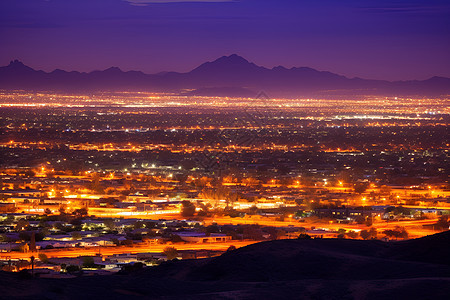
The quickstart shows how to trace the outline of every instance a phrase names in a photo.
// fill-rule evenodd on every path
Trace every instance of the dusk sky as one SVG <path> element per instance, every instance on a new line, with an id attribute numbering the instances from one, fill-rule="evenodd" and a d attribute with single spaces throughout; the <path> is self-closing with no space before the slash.
<path id="1" fill-rule="evenodd" d="M 420 0 L 398 1 L 374 0 L 243 0 L 230 1 L 210 0 L 185 1 L 179 0 L 19 0 L 1 0 L 0 5 L 0 65 L 7 65 L 11 59 L 19 59 L 31 67 L 48 71 L 58 68 L 66 70 L 90 71 L 116 66 L 124 70 L 140 70 L 147 73 L 154 73 L 162 71 L 188 71 L 206 61 L 211 61 L 221 56 L 236 53 L 257 64 L 267 67 L 282 65 L 287 67 L 304 66 L 330 71 L 351 77 L 356 77 L 394 80 L 411 79 L 425 79 L 435 75 L 450 77 L 450 0 Z"/>

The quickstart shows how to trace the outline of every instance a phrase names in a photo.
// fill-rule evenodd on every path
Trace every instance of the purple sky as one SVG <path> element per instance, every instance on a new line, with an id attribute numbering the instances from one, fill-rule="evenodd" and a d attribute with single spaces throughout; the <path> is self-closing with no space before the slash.
<path id="1" fill-rule="evenodd" d="M 56 68 L 71 70 L 88 71 L 116 66 L 124 70 L 139 70 L 149 73 L 164 71 L 188 71 L 203 62 L 212 60 L 224 55 L 236 53 L 259 65 L 270 67 L 281 65 L 288 67 L 303 66 L 335 72 L 345 76 L 394 80 L 403 79 L 423 79 L 436 75 L 450 77 L 450 0 L 413 0 L 409 1 L 363 0 L 256 0 L 216 1 L 200 0 L 188 2 L 180 0 L 72 0 L 1 0 L 0 5 L 0 65 L 5 65 L 16 58 L 35 68 L 50 71 Z"/>

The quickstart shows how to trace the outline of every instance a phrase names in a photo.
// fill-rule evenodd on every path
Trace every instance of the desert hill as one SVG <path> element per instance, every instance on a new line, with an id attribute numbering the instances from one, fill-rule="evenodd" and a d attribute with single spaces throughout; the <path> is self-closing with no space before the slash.
<path id="1" fill-rule="evenodd" d="M 130 298 L 185 299 L 404 299 L 446 299 L 450 293 L 450 262 L 448 256 L 448 247 L 450 243 L 450 231 L 411 241 L 391 242 L 330 239 L 298 240 L 280 240 L 255 244 L 226 253 L 219 257 L 200 260 L 173 261 L 165 263 L 158 267 L 144 269 L 133 274 L 89 277 L 82 277 L 71 279 L 19 279 L 17 274 L 1 273 L 0 282 L 3 297 L 10 299 L 126 299 Z"/>

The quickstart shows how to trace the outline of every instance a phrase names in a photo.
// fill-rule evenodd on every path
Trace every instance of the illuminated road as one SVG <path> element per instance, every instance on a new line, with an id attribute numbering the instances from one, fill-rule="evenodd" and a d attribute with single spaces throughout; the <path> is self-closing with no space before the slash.
<path id="1" fill-rule="evenodd" d="M 342 224 L 317 221 L 313 222 L 300 222 L 294 219 L 286 218 L 286 221 L 278 221 L 273 218 L 256 216 L 252 216 L 252 218 L 238 218 L 222 217 L 210 218 L 205 221 L 205 225 L 216 223 L 220 225 L 231 224 L 235 225 L 240 224 L 257 224 L 262 226 L 283 227 L 287 227 L 291 226 L 298 227 L 304 227 L 309 230 L 311 227 L 327 229 L 332 231 L 336 231 L 340 229 L 344 229 L 347 231 L 354 231 L 358 232 L 362 230 L 367 230 L 371 228 L 363 224 Z M 416 220 L 406 221 L 374 222 L 373 227 L 377 230 L 380 235 L 382 231 L 389 229 L 393 229 L 397 226 L 405 227 L 409 234 L 409 238 L 417 238 L 436 233 L 439 231 L 434 231 L 431 226 L 429 229 L 422 227 L 426 225 L 430 226 L 436 223 L 439 219 Z"/>
<path id="2" fill-rule="evenodd" d="M 257 241 L 229 241 L 231 242 L 219 243 L 207 243 L 173 244 L 139 245 L 132 247 L 128 246 L 112 247 L 76 248 L 61 249 L 41 250 L 36 253 L 24 253 L 18 252 L 0 253 L 0 259 L 29 259 L 32 255 L 37 256 L 38 253 L 46 254 L 48 258 L 55 257 L 68 257 L 89 256 L 93 256 L 98 254 L 110 256 L 115 254 L 134 253 L 147 253 L 151 252 L 156 253 L 161 253 L 166 247 L 170 246 L 174 247 L 178 250 L 227 250 L 232 245 L 238 248 L 257 243 Z"/>
<path id="3" fill-rule="evenodd" d="M 350 230 L 368 227 L 360 224 L 347 224 L 323 222 L 319 221 L 311 222 L 312 221 L 300 222 L 291 218 L 286 218 L 285 221 L 279 221 L 269 217 L 252 216 L 251 218 L 242 218 L 220 217 L 209 218 L 204 220 L 205 224 L 209 224 L 216 223 L 220 225 L 231 224 L 235 225 L 242 224 L 256 224 L 264 226 L 283 227 L 291 226 L 300 227 L 309 227 L 313 226 L 318 227 L 324 227 L 332 229 L 347 228 Z M 373 226 L 380 229 L 385 229 L 392 228 L 396 226 L 404 226 L 402 227 L 415 226 L 431 225 L 439 221 L 436 217 L 435 219 L 416 220 L 406 221 L 374 222 Z"/>
<path id="4" fill-rule="evenodd" d="M 38 253 L 43 253 L 49 257 L 67 257 L 90 256 L 100 254 L 108 256 L 116 254 L 133 253 L 143 253 L 150 252 L 161 253 L 168 246 L 172 246 L 179 250 L 225 250 L 232 245 L 238 248 L 259 242 L 257 241 L 238 241 L 234 241 L 219 243 L 201 243 L 141 245 L 131 246 L 109 247 L 75 248 L 41 250 L 37 253 L 24 253 L 16 252 L 0 253 L 0 259 L 28 259 L 32 255 L 37 256 Z M 348 231 L 358 231 L 371 228 L 363 224 L 345 224 L 318 222 L 301 222 L 291 219 L 287 219 L 287 221 L 277 221 L 272 218 L 256 216 L 250 218 L 238 218 L 222 217 L 210 218 L 205 220 L 205 224 L 217 223 L 220 224 L 256 224 L 264 226 L 285 227 L 292 226 L 309 228 L 313 226 L 317 228 L 323 228 L 335 231 L 342 228 Z M 418 220 L 394 222 L 377 222 L 372 225 L 377 229 L 379 233 L 387 229 L 392 229 L 397 226 L 401 226 L 407 229 L 410 238 L 415 238 L 436 233 L 438 232 L 431 229 L 424 229 L 423 225 L 431 225 L 436 223 L 438 219 L 428 219 L 424 220 Z M 176 216 L 181 219 L 180 215 Z"/>
<path id="5" fill-rule="evenodd" d="M 100 254 L 108 256 L 116 254 L 133 253 L 141 253 L 150 252 L 161 253 L 165 247 L 172 246 L 180 250 L 226 250 L 229 246 L 233 245 L 238 248 L 252 244 L 258 241 L 231 241 L 222 243 L 199 243 L 173 244 L 137 245 L 132 247 L 128 246 L 112 247 L 73 248 L 40 250 L 38 253 L 43 253 L 49 257 L 67 257 L 90 256 Z M 214 223 L 221 225 L 230 224 L 237 225 L 239 224 L 244 225 L 257 224 L 262 226 L 283 227 L 293 226 L 298 227 L 304 227 L 309 230 L 311 227 L 328 229 L 335 232 L 339 229 L 344 229 L 347 231 L 359 231 L 371 228 L 363 224 L 343 224 L 326 222 L 321 220 L 303 222 L 290 218 L 286 218 L 285 221 L 279 221 L 272 217 L 254 216 L 241 218 L 221 217 L 213 217 L 204 219 L 205 226 Z M 395 228 L 397 226 L 405 227 L 409 234 L 409 238 L 415 238 L 437 233 L 431 227 L 424 229 L 425 225 L 429 226 L 435 224 L 438 219 L 427 219 L 423 220 L 417 220 L 382 222 L 374 222 L 373 226 L 380 234 L 383 230 Z M 6 253 L 0 253 L 0 259 L 28 259 L 32 255 L 37 256 L 37 253 L 31 253 L 10 252 Z M 162 219 L 185 219 L 178 214 L 165 215 L 148 215 L 147 218 Z"/>
<path id="6" fill-rule="evenodd" d="M 348 231 L 359 231 L 370 228 L 363 224 L 345 224 L 319 220 L 306 220 L 306 222 L 299 222 L 297 219 L 287 218 L 283 221 L 276 220 L 276 218 L 256 215 L 252 216 L 232 218 L 227 216 L 216 216 L 203 219 L 204 225 L 206 226 L 215 223 L 219 225 L 249 225 L 256 224 L 261 226 L 280 227 L 287 227 L 291 226 L 296 227 L 304 227 L 309 230 L 312 227 L 319 228 L 323 228 L 335 231 L 339 229 L 344 229 Z M 389 229 L 393 229 L 397 226 L 405 227 L 410 234 L 410 238 L 414 238 L 429 235 L 437 232 L 432 230 L 432 228 L 426 230 L 423 226 L 427 225 L 429 226 L 434 224 L 439 220 L 437 218 L 433 219 L 398 221 L 375 221 L 372 226 L 380 232 Z M 159 219 L 176 219 L 181 220 L 186 219 L 178 214 L 173 214 L 150 215 L 145 215 L 133 216 L 138 218 L 158 220 Z"/>

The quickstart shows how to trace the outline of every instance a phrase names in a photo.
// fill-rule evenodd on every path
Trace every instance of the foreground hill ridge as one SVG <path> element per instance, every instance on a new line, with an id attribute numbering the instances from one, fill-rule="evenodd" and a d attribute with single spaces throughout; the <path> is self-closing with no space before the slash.
<path id="1" fill-rule="evenodd" d="M 197 260 L 169 261 L 157 267 L 149 268 L 127 275 L 84 277 L 69 279 L 48 279 L 20 280 L 16 274 L 0 273 L 0 284 L 3 288 L 4 296 L 10 299 L 19 299 L 35 297 L 41 299 L 92 299 L 96 298 L 169 299 L 322 299 L 446 299 L 450 293 L 450 263 L 447 252 L 450 241 L 450 231 L 414 240 L 387 243 L 374 240 L 365 241 L 361 240 L 326 239 L 302 240 L 280 240 L 259 243 L 228 252 L 219 257 Z"/>
<path id="2" fill-rule="evenodd" d="M 123 71 L 117 67 L 111 67 L 104 70 L 96 70 L 89 72 L 67 71 L 56 69 L 50 73 L 34 69 L 17 60 L 12 60 L 8 66 L 0 67 L 0 89 L 9 90 L 29 90 L 71 92 L 94 91 L 124 91 L 173 92 L 184 94 L 189 89 L 188 95 L 248 97 L 255 97 L 259 91 L 263 90 L 273 96 L 290 97 L 364 95 L 407 95 L 438 96 L 450 95 L 450 78 L 434 76 L 426 80 L 393 81 L 350 78 L 327 71 L 320 71 L 307 67 L 297 67 L 287 68 L 280 66 L 269 68 L 259 66 L 236 54 L 223 56 L 213 61 L 204 63 L 186 73 L 172 72 L 163 72 L 155 74 L 146 74 L 140 71 Z"/>

